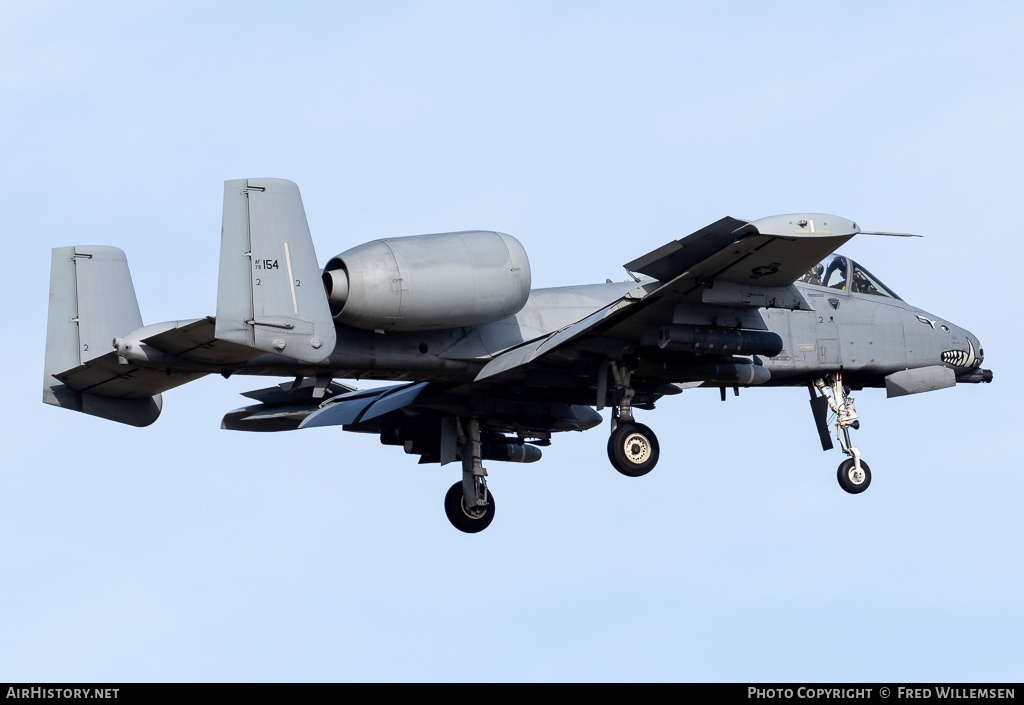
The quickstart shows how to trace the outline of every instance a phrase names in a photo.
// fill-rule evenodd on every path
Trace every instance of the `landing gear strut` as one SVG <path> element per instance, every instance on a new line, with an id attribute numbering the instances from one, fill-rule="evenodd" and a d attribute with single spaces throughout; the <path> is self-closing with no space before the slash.
<path id="1" fill-rule="evenodd" d="M 486 482 L 486 471 L 481 462 L 481 437 L 479 423 L 476 418 L 471 418 L 464 429 L 460 421 L 456 421 L 463 468 L 463 478 L 449 489 L 445 498 L 445 510 L 449 520 L 455 528 L 467 533 L 477 533 L 488 527 L 493 519 L 495 505 L 493 496 L 488 490 Z"/>
<path id="2" fill-rule="evenodd" d="M 631 372 L 626 366 L 609 363 L 616 387 L 621 390 L 618 405 L 612 409 L 611 424 L 612 428 L 607 447 L 608 456 L 614 468 L 625 476 L 638 477 L 646 474 L 654 468 L 660 456 L 660 448 L 658 440 L 653 431 L 645 425 L 636 423 L 632 415 L 631 401 L 635 395 L 635 390 L 630 386 Z"/>
<path id="3" fill-rule="evenodd" d="M 841 462 L 837 473 L 838 481 L 843 490 L 852 494 L 859 494 L 867 489 L 871 481 L 871 473 L 867 463 L 861 460 L 858 447 L 852 445 L 850 437 L 850 429 L 859 429 L 860 423 L 854 405 L 853 399 L 848 396 L 850 390 L 842 384 L 842 374 L 837 372 L 826 379 L 818 379 L 813 382 L 827 402 L 832 412 L 836 414 L 836 438 L 840 442 L 843 453 L 851 457 Z"/>

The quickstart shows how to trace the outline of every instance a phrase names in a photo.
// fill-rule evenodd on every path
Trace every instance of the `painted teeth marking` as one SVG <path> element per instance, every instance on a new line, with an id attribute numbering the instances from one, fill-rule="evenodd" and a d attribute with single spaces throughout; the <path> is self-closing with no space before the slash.
<path id="1" fill-rule="evenodd" d="M 957 366 L 962 366 L 966 358 L 966 354 L 962 351 L 947 351 L 942 354 L 942 358 L 943 362 Z"/>
<path id="2" fill-rule="evenodd" d="M 961 367 L 978 367 L 982 361 L 976 356 L 972 341 L 968 340 L 969 347 L 968 351 L 956 350 L 943 352 L 941 356 L 942 361 L 948 364 Z"/>

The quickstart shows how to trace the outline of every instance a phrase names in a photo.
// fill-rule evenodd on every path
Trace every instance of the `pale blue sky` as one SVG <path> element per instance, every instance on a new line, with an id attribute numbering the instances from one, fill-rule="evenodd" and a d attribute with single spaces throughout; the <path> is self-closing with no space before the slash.
<path id="1" fill-rule="evenodd" d="M 1021 474 L 1014 413 L 1020 398 L 1017 270 L 1022 151 L 1024 6 L 1014 2 L 939 3 L 480 2 L 270 3 L 0 2 L 0 224 L 8 250 L 2 292 L 7 302 L 0 517 L 0 681 L 383 680 L 1019 681 L 1024 675 Z M 918 232 L 925 239 L 856 238 L 844 249 L 909 301 L 979 335 L 996 382 L 892 400 L 876 389 L 855 395 L 864 426 L 854 435 L 875 476 L 867 494 L 847 496 L 834 481 L 840 454 L 821 452 L 803 389 L 746 391 L 722 404 L 716 391 L 689 391 L 640 416 L 663 440 L 659 468 L 639 481 L 619 476 L 607 463 L 605 428 L 558 437 L 537 465 L 488 465 L 499 511 L 484 534 L 465 536 L 447 524 L 441 501 L 456 471 L 423 465 L 374 438 L 325 428 L 277 435 L 220 431 L 220 416 L 245 402 L 237 393 L 279 380 L 211 377 L 165 394 L 163 417 L 149 429 L 128 428 L 40 404 L 50 247 L 106 243 L 126 250 L 146 323 L 214 313 L 223 180 L 279 176 L 299 183 L 320 260 L 373 238 L 475 228 L 511 232 L 527 247 L 536 287 L 621 279 L 623 263 L 726 215 L 748 218 L 798 211 L 834 212 L 870 229 Z"/>

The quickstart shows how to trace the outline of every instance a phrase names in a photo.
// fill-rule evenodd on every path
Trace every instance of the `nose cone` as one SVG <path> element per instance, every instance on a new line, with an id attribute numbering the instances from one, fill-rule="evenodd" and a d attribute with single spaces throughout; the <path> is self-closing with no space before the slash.
<path id="1" fill-rule="evenodd" d="M 950 349 L 942 353 L 942 361 L 955 369 L 957 383 L 966 383 L 991 382 L 993 377 L 992 370 L 981 369 L 981 365 L 984 359 L 984 351 L 979 339 L 970 332 L 960 328 L 954 328 L 954 340 L 958 340 L 957 349 Z"/>
<path id="2" fill-rule="evenodd" d="M 969 342 L 976 350 L 977 366 L 980 366 L 984 359 L 984 352 L 979 339 L 969 332 L 965 332 Z"/>
<path id="3" fill-rule="evenodd" d="M 941 358 L 944 363 L 965 370 L 973 370 L 981 366 L 984 356 L 983 350 L 978 338 L 966 330 L 955 328 L 954 332 L 959 334 L 953 336 L 954 343 L 961 343 L 954 348 L 942 352 Z"/>

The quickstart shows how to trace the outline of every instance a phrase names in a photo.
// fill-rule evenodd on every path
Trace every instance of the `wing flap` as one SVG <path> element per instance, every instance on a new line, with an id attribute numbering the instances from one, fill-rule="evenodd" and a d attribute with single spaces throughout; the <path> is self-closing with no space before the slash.
<path id="1" fill-rule="evenodd" d="M 301 424 L 299 428 L 346 425 L 374 419 L 408 407 L 413 404 L 428 387 L 430 383 L 423 382 L 363 391 L 340 396 L 337 400 L 309 415 Z"/>
<path id="2" fill-rule="evenodd" d="M 261 403 L 234 410 L 223 416 L 221 429 L 257 432 L 272 432 L 298 429 L 303 421 L 318 410 L 328 399 L 343 396 L 350 400 L 366 397 L 371 400 L 380 394 L 380 390 L 365 390 L 360 392 L 351 386 L 335 382 L 325 383 L 316 376 L 242 393 L 242 395 Z M 324 396 L 315 396 L 319 391 Z"/>
<path id="3" fill-rule="evenodd" d="M 411 385 L 380 396 L 376 398 L 369 409 L 361 415 L 360 421 L 365 421 L 377 418 L 412 405 L 430 384 L 425 382 Z"/>
<path id="4" fill-rule="evenodd" d="M 326 407 L 313 412 L 300 424 L 298 428 L 306 428 L 332 426 L 341 426 L 354 423 L 367 408 L 377 399 L 379 395 L 366 397 L 348 398 L 342 398 Z"/>

